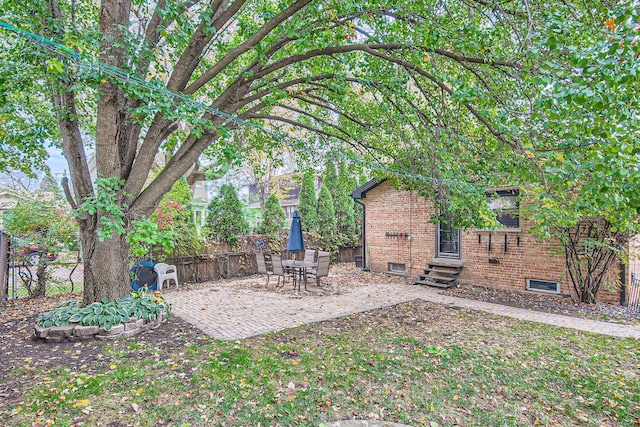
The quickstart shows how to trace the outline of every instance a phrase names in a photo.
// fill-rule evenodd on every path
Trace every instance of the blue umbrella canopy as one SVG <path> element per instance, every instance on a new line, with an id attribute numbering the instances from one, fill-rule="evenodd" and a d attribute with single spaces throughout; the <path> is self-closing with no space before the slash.
<path id="1" fill-rule="evenodd" d="M 295 210 L 293 215 L 288 244 L 287 246 L 287 250 L 293 253 L 297 253 L 305 249 L 304 239 L 303 238 L 301 220 L 299 212 Z"/>

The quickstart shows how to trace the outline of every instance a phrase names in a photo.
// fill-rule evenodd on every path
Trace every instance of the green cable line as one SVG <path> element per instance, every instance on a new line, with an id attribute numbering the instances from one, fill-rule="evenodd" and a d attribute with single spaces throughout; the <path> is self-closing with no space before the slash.
<path id="1" fill-rule="evenodd" d="M 233 122 L 238 125 L 246 125 L 275 136 L 279 139 L 284 141 L 288 140 L 296 142 L 297 147 L 305 150 L 313 156 L 319 153 L 306 147 L 309 142 L 285 133 L 266 128 L 260 125 L 206 105 L 180 93 L 173 92 L 167 89 L 153 84 L 137 76 L 120 69 L 90 58 L 52 40 L 14 26 L 0 19 L 0 27 L 43 47 L 48 50 L 74 60 L 81 67 L 96 68 L 117 80 L 129 82 L 166 96 L 173 101 L 178 99 L 201 110 L 204 110 L 227 120 L 222 126 L 229 122 Z M 450 182 L 459 184 L 460 180 L 443 180 L 398 170 L 351 156 L 337 151 L 329 146 L 329 150 L 325 155 L 331 158 L 340 158 L 349 162 L 363 164 L 374 170 L 380 170 L 387 174 L 400 178 L 409 178 L 421 181 L 429 181 L 435 183 Z"/>

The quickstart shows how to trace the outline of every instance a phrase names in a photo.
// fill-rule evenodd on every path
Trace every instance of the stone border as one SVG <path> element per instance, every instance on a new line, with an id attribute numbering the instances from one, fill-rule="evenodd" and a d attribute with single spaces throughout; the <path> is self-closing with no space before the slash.
<path id="1" fill-rule="evenodd" d="M 133 316 L 130 322 L 115 325 L 108 331 L 98 326 L 83 326 L 77 323 L 73 323 L 63 326 L 53 326 L 48 328 L 44 328 L 36 325 L 34 329 L 34 336 L 46 342 L 58 343 L 66 341 L 73 342 L 96 339 L 101 340 L 112 340 L 121 337 L 134 336 L 149 330 L 158 328 L 160 324 L 166 322 L 168 315 L 168 311 L 161 311 L 155 321 L 151 322 L 140 319 Z"/>

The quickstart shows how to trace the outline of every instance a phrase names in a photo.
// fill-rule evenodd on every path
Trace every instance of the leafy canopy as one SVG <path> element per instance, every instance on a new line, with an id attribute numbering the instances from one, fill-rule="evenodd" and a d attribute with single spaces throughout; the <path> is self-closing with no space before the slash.
<path id="1" fill-rule="evenodd" d="M 518 185 L 535 199 L 558 200 L 549 206 L 565 217 L 588 197 L 613 219 L 634 192 L 635 174 L 627 165 L 637 164 L 633 138 L 637 136 L 637 84 L 636 1 L 626 0 L 612 5 L 607 1 L 566 2 L 561 0 L 498 2 L 474 0 L 379 0 L 318 2 L 311 0 L 185 2 L 173 0 L 124 2 L 76 0 L 32 1 L 0 0 L 0 21 L 13 23 L 18 30 L 1 30 L 2 61 L 14 63 L 44 104 L 52 99 L 60 140 L 70 168 L 69 204 L 75 209 L 108 190 L 92 182 L 87 152 L 94 147 L 97 176 L 118 182 L 114 209 L 80 209 L 79 223 L 84 241 L 94 243 L 101 257 L 114 253 L 100 228 L 149 216 L 174 183 L 205 155 L 212 158 L 212 164 L 238 164 L 253 147 L 260 151 L 294 151 L 301 167 L 316 167 L 324 156 L 340 159 L 381 176 L 394 176 L 402 187 L 416 189 L 437 202 L 442 215 L 453 215 L 460 226 L 486 226 L 492 223 L 483 191 L 499 184 Z M 84 284 L 97 299 L 126 279 L 124 238 L 116 259 L 87 263 L 95 269 L 118 262 L 119 278 L 94 271 L 90 278 L 114 277 L 112 282 Z M 49 110 L 25 106 L 29 99 L 11 94 L 26 119 Z M 152 179 L 148 179 L 159 150 L 168 156 L 164 169 Z M 249 129 L 264 130 L 270 137 L 251 138 Z M 25 34 L 23 30 L 42 35 L 63 48 Z M 610 182 L 605 180 L 608 160 L 613 166 Z M 615 129 L 606 129 L 608 114 Z M 543 105 L 551 97 L 554 109 Z M 24 117 L 10 112 L 10 120 Z M 305 223 L 313 226 L 312 212 Z M 629 192 L 617 190 L 628 183 Z"/>

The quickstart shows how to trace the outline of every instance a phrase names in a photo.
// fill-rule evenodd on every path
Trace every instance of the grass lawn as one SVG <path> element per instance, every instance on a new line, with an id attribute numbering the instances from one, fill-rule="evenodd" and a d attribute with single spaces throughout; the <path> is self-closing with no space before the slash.
<path id="1" fill-rule="evenodd" d="M 20 362 L 0 379 L 0 389 L 13 390 L 9 402 L 0 408 L 0 425 L 22 426 L 43 425 L 128 426 L 317 426 L 340 419 L 378 419 L 420 426 L 640 426 L 640 343 L 634 339 L 621 339 L 530 323 L 418 301 L 386 309 L 306 326 L 241 341 L 227 342 L 211 340 L 175 317 L 156 331 L 109 343 L 100 342 L 68 343 L 56 345 L 23 341 L 24 345 L 46 346 L 60 358 L 54 363 L 41 363 L 14 353 L 13 357 Z"/>

